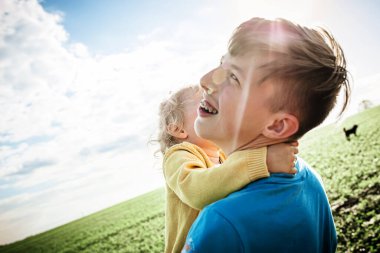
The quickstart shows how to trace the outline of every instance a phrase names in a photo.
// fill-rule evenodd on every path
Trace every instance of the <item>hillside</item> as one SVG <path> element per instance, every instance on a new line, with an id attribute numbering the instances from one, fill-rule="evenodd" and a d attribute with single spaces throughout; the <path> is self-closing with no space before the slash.
<path id="1" fill-rule="evenodd" d="M 339 127 L 332 125 L 317 129 L 306 135 L 300 142 L 300 155 L 321 174 L 331 203 L 339 237 L 339 246 L 338 252 L 377 252 L 380 247 L 380 173 L 380 105 L 345 120 Z M 164 236 L 164 189 L 154 191 L 57 228 L 12 244 L 0 247 L 0 252 L 162 252 Z M 349 128 L 355 124 L 358 124 L 357 136 L 351 136 L 351 141 L 346 141 L 342 127 Z"/>
<path id="2" fill-rule="evenodd" d="M 90 252 L 162 252 L 164 245 L 164 189 L 159 189 L 119 204 L 83 218 L 72 222 L 54 229 L 12 244 L 0 247 L 0 252 L 18 252 L 22 253 L 45 252 L 63 253 Z"/>
<path id="3" fill-rule="evenodd" d="M 301 140 L 300 151 L 302 157 L 320 173 L 324 181 L 326 190 L 331 204 L 338 233 L 338 252 L 377 252 L 380 248 L 380 166 L 380 105 L 346 119 L 339 127 L 330 125 L 311 132 Z M 358 124 L 357 137 L 351 135 L 351 141 L 347 141 L 342 128 L 350 129 L 354 124 Z"/>

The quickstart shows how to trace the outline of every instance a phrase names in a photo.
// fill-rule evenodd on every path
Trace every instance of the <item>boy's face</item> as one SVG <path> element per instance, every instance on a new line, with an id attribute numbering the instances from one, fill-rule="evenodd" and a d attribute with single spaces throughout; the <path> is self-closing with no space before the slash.
<path id="1" fill-rule="evenodd" d="M 233 56 L 226 54 L 223 58 L 221 64 L 218 68 L 212 70 L 201 78 L 200 82 L 204 92 L 204 98 L 198 111 L 198 116 L 195 123 L 196 132 L 203 138 L 208 139 L 214 142 L 219 146 L 228 154 L 243 147 L 247 144 L 255 140 L 262 132 L 266 123 L 272 114 L 269 109 L 268 102 L 273 93 L 273 87 L 270 82 L 266 82 L 259 84 L 260 74 L 258 67 L 265 62 L 259 58 L 251 55 L 239 56 Z M 210 114 L 205 107 L 208 107 L 208 111 L 215 111 Z"/>

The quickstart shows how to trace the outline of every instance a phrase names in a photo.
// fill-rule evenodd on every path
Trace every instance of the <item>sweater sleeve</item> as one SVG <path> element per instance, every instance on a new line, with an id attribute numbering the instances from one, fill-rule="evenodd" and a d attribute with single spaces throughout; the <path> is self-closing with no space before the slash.
<path id="1" fill-rule="evenodd" d="M 257 149 L 233 152 L 223 164 L 210 168 L 206 168 L 206 165 L 193 154 L 185 150 L 178 150 L 167 157 L 164 162 L 164 174 L 168 185 L 184 203 L 195 209 L 201 210 L 207 205 L 225 197 L 229 194 L 241 188 L 251 182 L 269 176 L 266 164 L 266 155 L 267 149 L 265 147 Z"/>

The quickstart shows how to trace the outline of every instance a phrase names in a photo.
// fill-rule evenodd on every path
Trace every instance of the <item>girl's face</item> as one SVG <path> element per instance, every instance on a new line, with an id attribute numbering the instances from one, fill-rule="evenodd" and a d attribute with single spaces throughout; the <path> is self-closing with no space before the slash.
<path id="1" fill-rule="evenodd" d="M 198 136 L 195 132 L 194 127 L 194 123 L 197 117 L 197 115 L 201 99 L 202 99 L 201 92 L 197 92 L 194 94 L 187 94 L 189 95 L 185 98 L 184 105 L 184 129 L 187 133 L 188 135 L 185 141 L 192 143 L 198 146 L 203 149 L 210 148 L 216 148 L 215 144 L 209 141 Z"/>

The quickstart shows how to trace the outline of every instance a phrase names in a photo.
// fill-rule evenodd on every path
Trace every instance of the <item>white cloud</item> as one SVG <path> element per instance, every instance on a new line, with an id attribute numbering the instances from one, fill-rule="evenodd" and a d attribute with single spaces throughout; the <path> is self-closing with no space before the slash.
<path id="1" fill-rule="evenodd" d="M 350 82 L 351 92 L 349 103 L 347 107 L 341 117 L 338 117 L 343 105 L 343 92 L 342 90 L 337 100 L 337 104 L 323 123 L 322 126 L 333 123 L 336 123 L 336 127 L 340 127 L 344 120 L 346 118 L 361 111 L 362 107 L 360 105 L 363 100 L 368 100 L 374 105 L 380 105 L 380 85 L 379 87 L 380 79 L 380 73 L 379 73 L 363 78 L 356 79 L 354 78 L 350 78 Z"/>
<path id="2" fill-rule="evenodd" d="M 71 43 L 68 34 L 61 24 L 63 15 L 44 12 L 37 1 L 16 1 L 6 0 L 0 2 L 0 116 L 0 177 L 0 233 L 9 235 L 0 239 L 0 243 L 7 243 L 56 226 L 163 185 L 160 161 L 153 157 L 153 149 L 146 144 L 156 128 L 158 104 L 169 92 L 189 83 L 197 83 L 204 70 L 217 64 L 225 45 L 226 38 L 220 40 L 222 27 L 210 33 L 198 28 L 205 18 L 197 23 L 182 21 L 169 33 L 163 28 L 139 37 L 140 45 L 113 55 L 93 55 L 82 43 Z"/>

